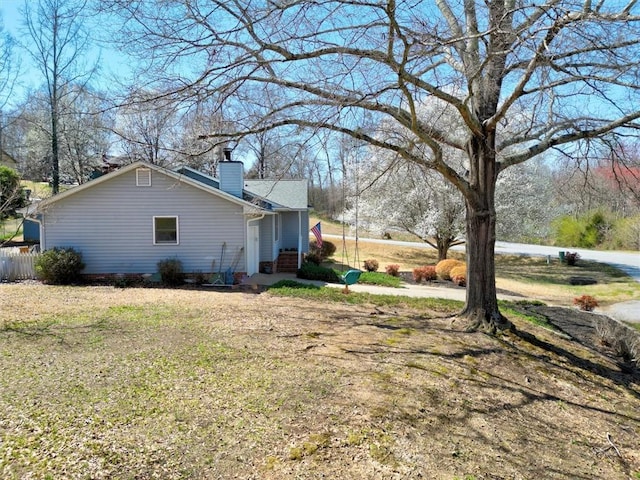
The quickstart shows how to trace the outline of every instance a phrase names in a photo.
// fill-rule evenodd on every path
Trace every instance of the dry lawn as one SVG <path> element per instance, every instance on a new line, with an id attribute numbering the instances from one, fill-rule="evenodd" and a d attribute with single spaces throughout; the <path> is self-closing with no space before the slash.
<path id="1" fill-rule="evenodd" d="M 640 479 L 640 375 L 621 372 L 615 362 L 595 350 L 561 338 L 545 329 L 514 319 L 523 334 L 500 337 L 462 333 L 442 311 L 338 302 L 328 303 L 237 291 L 221 292 L 180 289 L 117 289 L 109 287 L 58 287 L 24 284 L 0 285 L 0 477 L 6 479 L 150 479 L 528 479 Z"/>

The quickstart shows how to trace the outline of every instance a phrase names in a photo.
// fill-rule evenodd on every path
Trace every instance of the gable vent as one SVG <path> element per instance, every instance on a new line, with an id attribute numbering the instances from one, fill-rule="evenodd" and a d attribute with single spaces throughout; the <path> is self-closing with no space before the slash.
<path id="1" fill-rule="evenodd" d="M 151 169 L 147 168 L 136 168 L 136 186 L 141 187 L 151 187 Z"/>

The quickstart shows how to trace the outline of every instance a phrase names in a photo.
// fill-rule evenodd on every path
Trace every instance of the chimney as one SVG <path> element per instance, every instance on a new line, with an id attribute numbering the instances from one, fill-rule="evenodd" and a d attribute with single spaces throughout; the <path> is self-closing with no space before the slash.
<path id="1" fill-rule="evenodd" d="M 220 190 L 240 198 L 242 198 L 244 184 L 243 172 L 244 164 L 239 161 L 232 161 L 231 158 L 232 149 L 227 147 L 223 148 L 224 160 L 220 162 L 218 166 L 219 180 L 219 184 Z"/>

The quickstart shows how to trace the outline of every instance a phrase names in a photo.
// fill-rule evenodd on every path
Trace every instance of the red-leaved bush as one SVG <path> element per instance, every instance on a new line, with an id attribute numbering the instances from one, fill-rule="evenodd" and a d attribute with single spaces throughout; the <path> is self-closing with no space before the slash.
<path id="1" fill-rule="evenodd" d="M 397 264 L 393 264 L 385 266 L 385 270 L 388 275 L 396 277 L 399 276 L 399 270 L 400 266 Z"/>
<path id="2" fill-rule="evenodd" d="M 437 277 L 435 266 L 421 266 L 423 267 L 418 267 L 413 270 L 413 277 L 415 282 L 419 283 L 424 280 L 425 281 L 434 281 Z"/>

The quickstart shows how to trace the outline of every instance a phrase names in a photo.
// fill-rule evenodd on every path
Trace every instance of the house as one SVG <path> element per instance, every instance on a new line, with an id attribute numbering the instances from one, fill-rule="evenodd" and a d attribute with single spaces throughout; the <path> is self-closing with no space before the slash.
<path id="1" fill-rule="evenodd" d="M 214 178 L 192 169 L 184 167 L 174 171 L 143 162 L 136 162 L 42 201 L 38 207 L 35 217 L 40 227 L 41 250 L 57 247 L 72 247 L 81 252 L 86 266 L 82 273 L 91 276 L 154 274 L 159 261 L 171 258 L 179 259 L 186 273 L 212 273 L 232 271 L 237 275 L 280 271 L 298 268 L 308 248 L 308 228 L 307 181 L 243 181 L 243 163 L 229 160 L 219 163 L 219 178 Z"/>
<path id="2" fill-rule="evenodd" d="M 0 166 L 5 166 L 14 170 L 17 170 L 18 165 L 16 160 L 2 149 L 0 149 Z"/>

